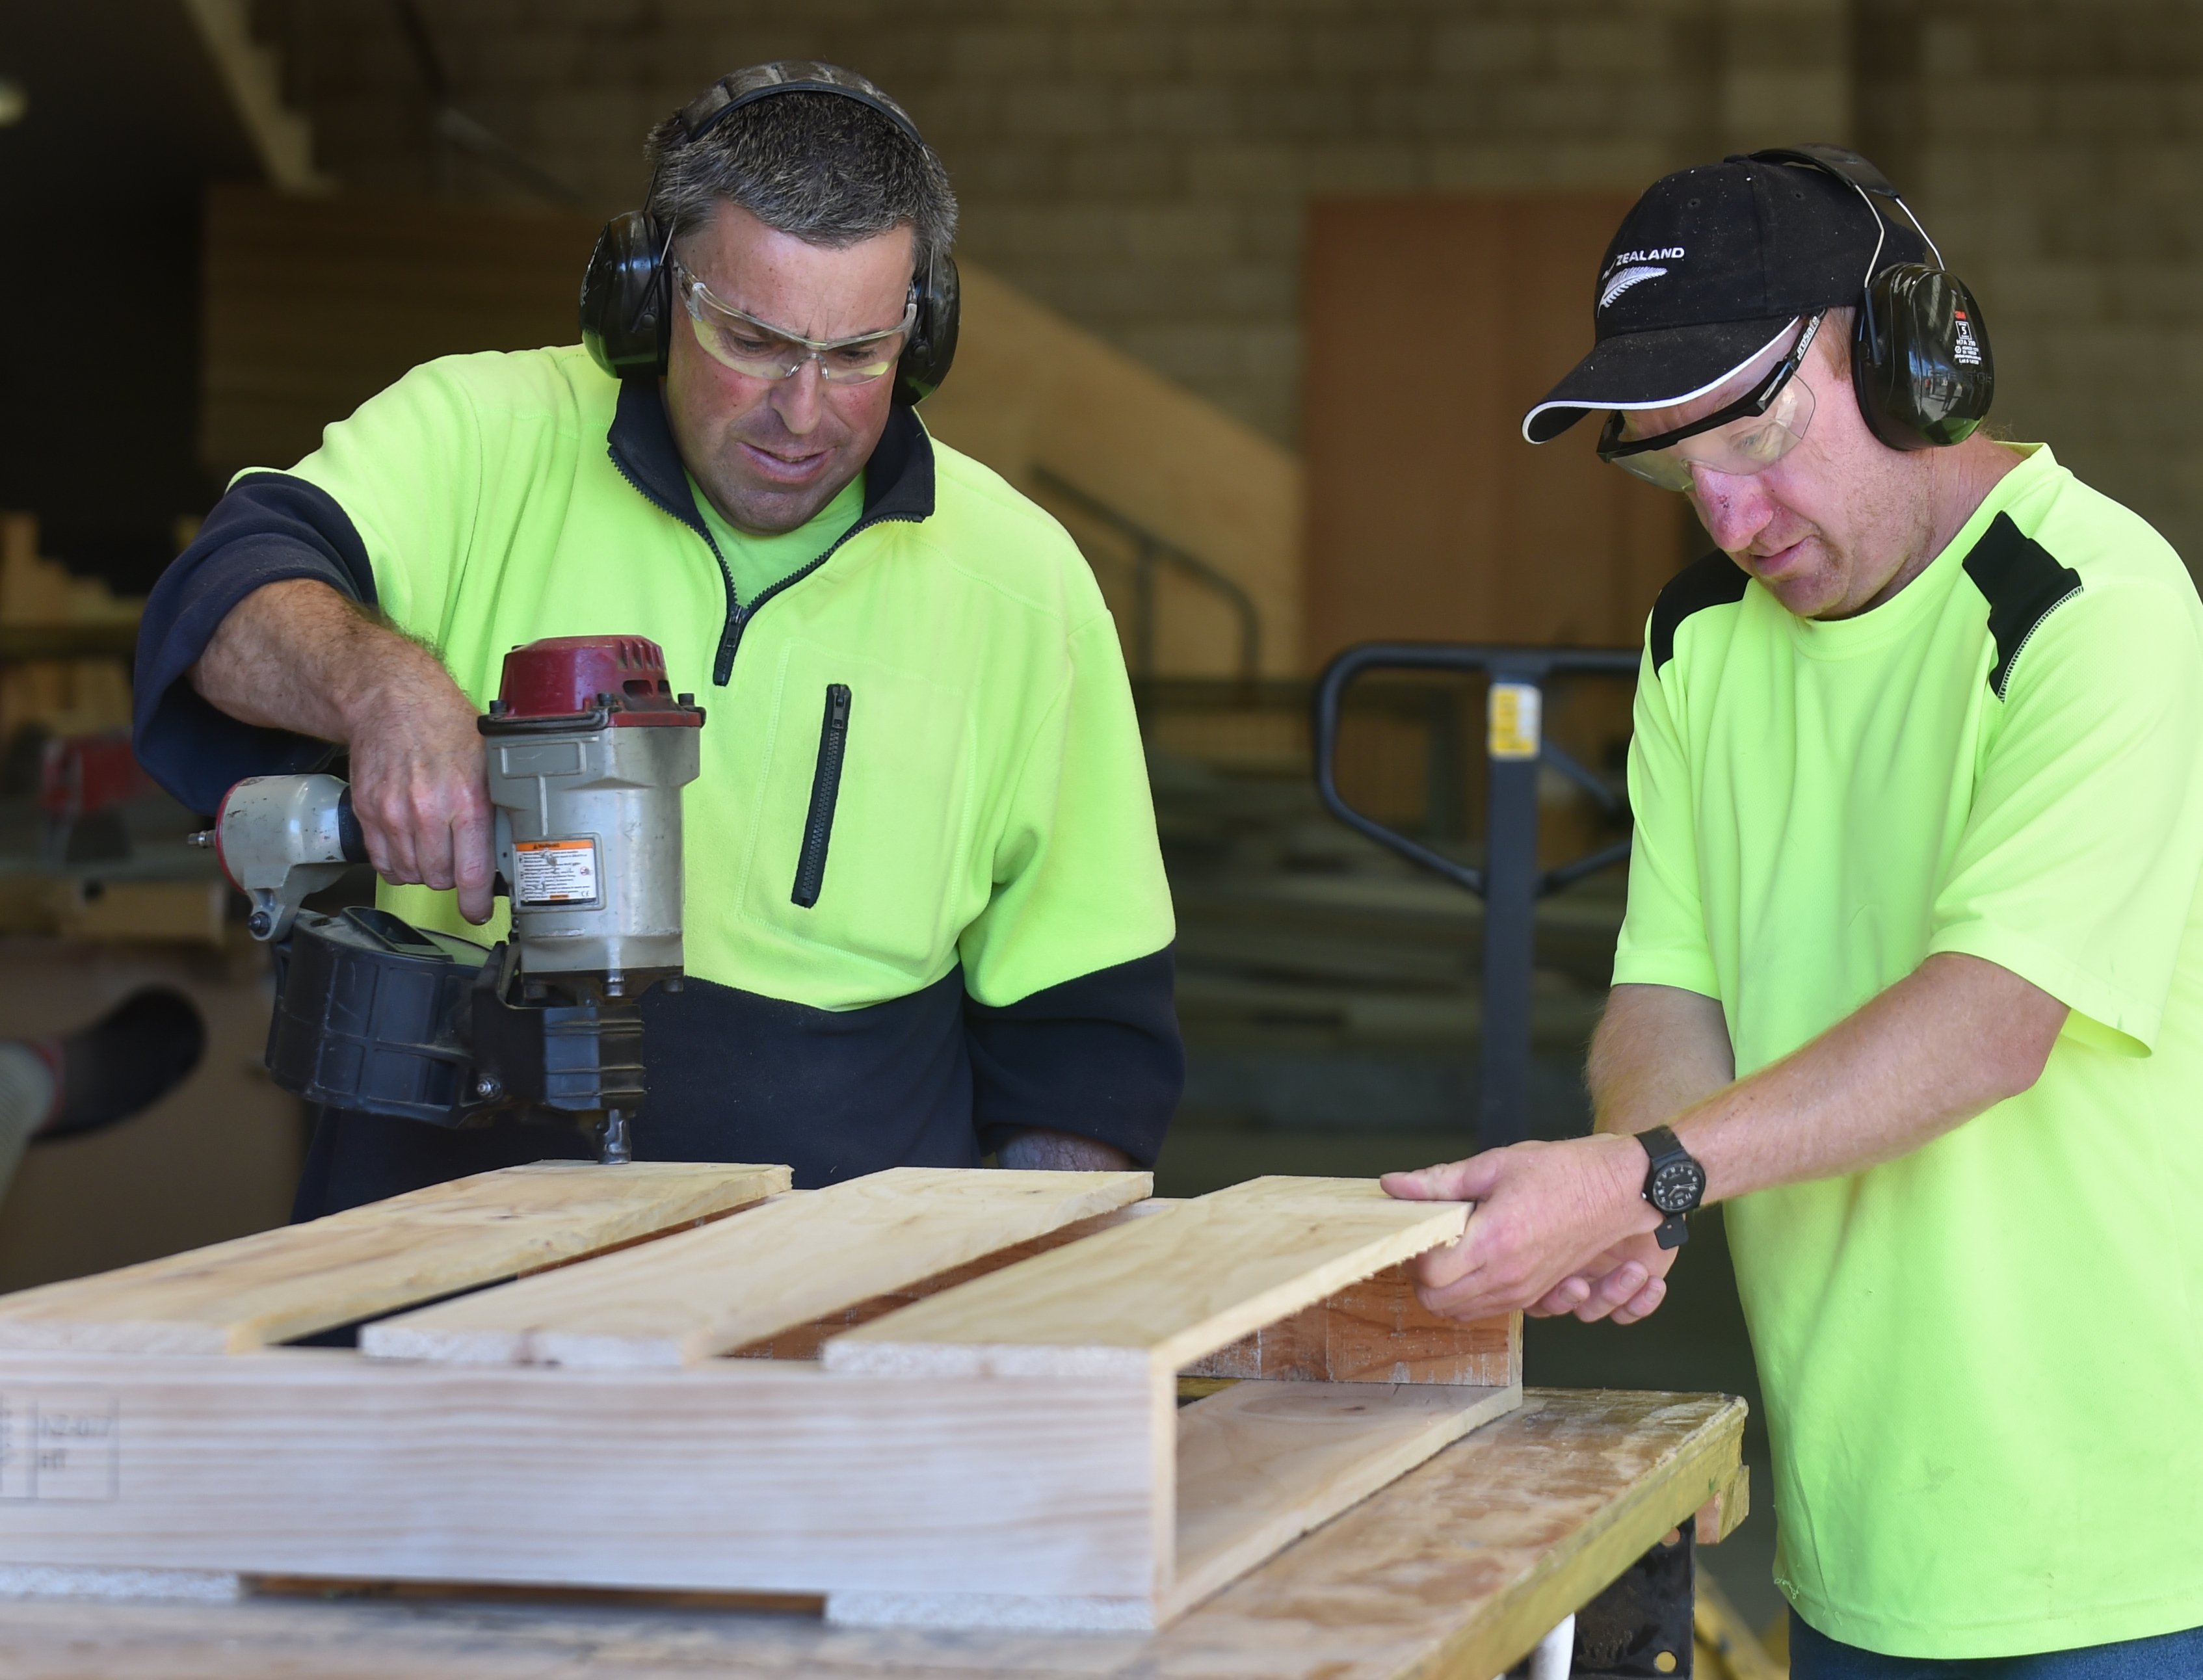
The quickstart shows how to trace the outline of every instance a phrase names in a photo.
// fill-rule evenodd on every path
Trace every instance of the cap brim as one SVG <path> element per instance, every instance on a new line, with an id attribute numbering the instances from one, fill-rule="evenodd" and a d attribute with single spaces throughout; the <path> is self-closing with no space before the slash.
<path id="1" fill-rule="evenodd" d="M 1560 435 L 1586 413 L 1601 410 L 1657 409 L 1678 405 L 1719 387 L 1795 326 L 1797 315 L 1771 319 L 1699 324 L 1609 337 L 1603 341 L 1523 417 L 1522 432 L 1527 442 L 1540 444 Z"/>

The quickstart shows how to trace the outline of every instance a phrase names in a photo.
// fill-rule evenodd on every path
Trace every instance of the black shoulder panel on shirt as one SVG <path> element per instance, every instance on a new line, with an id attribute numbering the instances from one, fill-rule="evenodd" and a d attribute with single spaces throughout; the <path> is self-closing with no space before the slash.
<path id="1" fill-rule="evenodd" d="M 2022 533 L 2008 515 L 1999 513 L 1968 555 L 1963 566 L 1988 604 L 1988 626 L 1995 640 L 1998 657 L 1988 680 L 1999 700 L 2005 699 L 2011 664 L 2020 649 L 2049 611 L 2082 590 L 2082 579 L 2035 541 Z"/>
<path id="2" fill-rule="evenodd" d="M 1702 609 L 1733 604 L 1741 599 L 1751 580 L 1726 554 L 1716 551 L 1690 564 L 1668 581 L 1657 598 L 1651 616 L 1649 639 L 1656 673 L 1674 657 L 1675 634 L 1685 619 Z"/>

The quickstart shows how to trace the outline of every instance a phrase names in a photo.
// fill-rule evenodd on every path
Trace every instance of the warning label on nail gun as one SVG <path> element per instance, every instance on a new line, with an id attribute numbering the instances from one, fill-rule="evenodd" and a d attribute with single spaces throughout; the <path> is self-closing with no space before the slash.
<path id="1" fill-rule="evenodd" d="M 593 903 L 599 898 L 597 847 L 593 839 L 572 839 L 537 841 L 515 841 L 513 847 L 516 879 L 511 882 L 513 902 L 522 908 Z"/>

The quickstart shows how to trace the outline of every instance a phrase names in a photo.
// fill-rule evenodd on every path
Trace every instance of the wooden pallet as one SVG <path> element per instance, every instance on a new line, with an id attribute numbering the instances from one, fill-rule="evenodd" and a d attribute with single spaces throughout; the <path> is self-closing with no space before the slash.
<path id="1" fill-rule="evenodd" d="M 0 1300 L 0 1565 L 56 1571 L 153 1571 L 822 1596 L 830 1618 L 849 1624 L 1154 1628 L 1520 1400 L 1520 1317 L 1456 1326 L 1416 1304 L 1403 1263 L 1461 1235 L 1464 1205 L 1393 1202 L 1367 1181 L 1269 1178 L 1181 1203 L 1147 1201 L 1148 1176 L 899 1169 L 816 1192 L 791 1192 L 779 1166 L 544 1164 L 469 1178 L 317 1222 Z M 357 1348 L 283 1345 L 357 1323 Z M 1183 1374 L 1217 1391 L 1180 1407 Z"/>

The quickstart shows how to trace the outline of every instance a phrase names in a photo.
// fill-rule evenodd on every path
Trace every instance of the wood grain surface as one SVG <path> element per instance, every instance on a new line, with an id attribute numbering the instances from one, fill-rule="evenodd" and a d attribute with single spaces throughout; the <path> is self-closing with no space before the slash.
<path id="1" fill-rule="evenodd" d="M 382 1321 L 363 1331 L 361 1350 L 373 1357 L 605 1368 L 692 1364 L 761 1340 L 1055 1229 L 1141 1200 L 1152 1186 L 1149 1173 L 1013 1171 L 903 1167 L 781 1198 L 730 1219 Z"/>
<path id="2" fill-rule="evenodd" d="M 1188 1365 L 1180 1374 L 1186 1376 L 1285 1379 L 1321 1382 L 1421 1383 L 1505 1387 L 1521 1382 L 1523 1319 L 1519 1312 L 1466 1323 L 1441 1317 L 1421 1306 L 1405 1263 L 1392 1266 Z"/>
<path id="3" fill-rule="evenodd" d="M 1151 1636 L 830 1629 L 816 1618 L 540 1602 L 257 1600 L 233 1605 L 12 1602 L 0 1620 L 0 1672 L 18 1680 L 901 1680 L 918 1675 L 1044 1680 L 1491 1680 L 1707 1499 L 1739 1463 L 1745 1406 L 1722 1396 L 1531 1389 L 1521 1409 L 1478 1429 Z"/>
<path id="4" fill-rule="evenodd" d="M 837 1586 L 937 1592 L 983 1583 L 997 1593 L 1149 1595 L 1164 1563 L 1155 1554 L 1152 1384 L 1042 1378 L 889 1382 L 828 1375 L 810 1365 L 718 1360 L 700 1368 L 582 1371 L 371 1360 L 348 1350 L 280 1348 L 246 1358 L 0 1353 L 0 1447 L 41 1447 L 35 1480 L 18 1449 L 0 1456 L 0 1563 L 736 1591 L 821 1592 Z M 57 1471 L 43 1464 L 50 1446 L 66 1455 Z"/>
<path id="5" fill-rule="evenodd" d="M 1339 1514 L 1465 1435 L 1521 1404 L 1520 1387 L 1484 1388 L 1248 1381 L 1184 1408 L 1179 1416 L 1176 1551 L 1173 1577 L 1158 1616 L 1164 1620 L 1201 1601 L 1295 1539 Z"/>
<path id="6" fill-rule="evenodd" d="M 788 1188 L 786 1166 L 639 1162 L 616 1167 L 558 1160 L 475 1175 L 325 1217 L 117 1270 L 0 1297 L 0 1349 L 194 1354 L 246 1352 L 582 1256 L 724 1213 Z"/>
<path id="7" fill-rule="evenodd" d="M 1192 1200 L 982 1277 L 829 1341 L 821 1351 L 828 1370 L 872 1373 L 1133 1374 L 1165 1376 L 1250 1332 L 1322 1300 L 1351 1282 L 1461 1235 L 1468 1211 L 1466 1204 L 1395 1201 L 1369 1180 L 1263 1177 Z"/>

